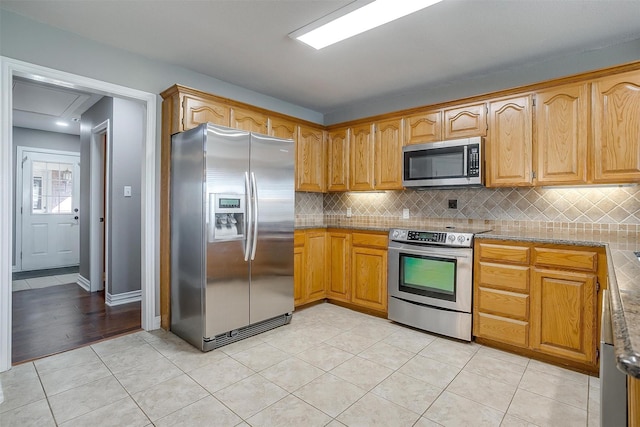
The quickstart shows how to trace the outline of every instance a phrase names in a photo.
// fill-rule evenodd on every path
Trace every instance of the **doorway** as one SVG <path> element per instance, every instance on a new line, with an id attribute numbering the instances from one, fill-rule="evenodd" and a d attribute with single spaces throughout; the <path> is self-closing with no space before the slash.
<path id="1" fill-rule="evenodd" d="M 36 148 L 17 147 L 16 166 L 16 214 L 15 218 L 16 240 L 16 271 L 28 271 L 72 267 L 79 265 L 79 181 L 80 153 Z"/>
<path id="2" fill-rule="evenodd" d="M 156 294 L 155 283 L 156 265 L 155 232 L 156 228 L 155 207 L 155 168 L 156 160 L 155 145 L 156 95 L 124 87 L 7 58 L 1 56 L 1 91 L 5 94 L 0 105 L 0 276 L 0 372 L 10 369 L 12 343 L 11 252 L 13 241 L 12 231 L 13 213 L 9 208 L 13 194 L 12 177 L 15 166 L 11 160 L 13 148 L 12 111 L 12 85 L 14 77 L 34 79 L 52 84 L 62 84 L 83 90 L 142 102 L 145 106 L 143 155 L 140 167 L 142 171 L 141 193 L 142 225 L 141 241 L 142 287 L 141 320 L 142 328 L 148 330 L 159 328 L 159 316 L 155 316 Z"/>

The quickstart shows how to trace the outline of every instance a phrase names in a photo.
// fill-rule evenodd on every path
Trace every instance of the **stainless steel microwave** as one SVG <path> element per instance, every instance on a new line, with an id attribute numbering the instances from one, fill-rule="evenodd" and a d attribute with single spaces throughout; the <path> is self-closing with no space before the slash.
<path id="1" fill-rule="evenodd" d="M 469 138 L 412 145 L 403 147 L 403 186 L 408 187 L 438 187 L 461 186 L 484 186 L 484 142 L 482 137 L 473 137 Z"/>

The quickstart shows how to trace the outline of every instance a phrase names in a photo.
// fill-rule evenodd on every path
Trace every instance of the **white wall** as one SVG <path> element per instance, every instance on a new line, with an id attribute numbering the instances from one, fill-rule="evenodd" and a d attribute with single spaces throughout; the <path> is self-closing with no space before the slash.
<path id="1" fill-rule="evenodd" d="M 48 149 L 75 152 L 80 153 L 80 137 L 76 135 L 65 134 L 17 127 L 13 127 L 13 140 L 14 144 L 13 151 L 13 165 L 16 165 L 17 155 L 17 147 L 21 146 L 24 147 Z M 14 190 L 12 201 L 13 212 L 16 212 L 16 195 L 19 190 L 15 187 L 17 184 L 16 173 L 22 173 L 21 169 L 15 167 L 13 176 Z M 16 222 L 14 219 L 12 232 L 13 236 L 12 261 L 15 266 L 16 236 Z"/>

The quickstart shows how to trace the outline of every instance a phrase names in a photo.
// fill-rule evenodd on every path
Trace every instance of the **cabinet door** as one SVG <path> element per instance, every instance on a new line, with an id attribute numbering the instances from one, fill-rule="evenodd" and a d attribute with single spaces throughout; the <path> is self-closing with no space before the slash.
<path id="1" fill-rule="evenodd" d="M 579 184 L 587 182 L 587 150 L 589 101 L 588 83 L 582 83 L 555 88 L 536 93 L 536 136 L 537 184 Z"/>
<path id="2" fill-rule="evenodd" d="M 486 136 L 487 130 L 486 103 L 479 103 L 444 110 L 444 139 L 452 139 L 476 136 Z"/>
<path id="3" fill-rule="evenodd" d="M 324 135 L 323 130 L 304 126 L 298 126 L 298 136 L 296 142 L 296 190 L 300 191 L 319 192 L 323 192 L 325 187 L 324 165 L 325 157 Z"/>
<path id="4" fill-rule="evenodd" d="M 375 123 L 375 145 L 374 149 L 375 169 L 374 183 L 377 190 L 391 190 L 402 189 L 402 150 L 403 132 L 402 119 L 394 119 Z"/>
<path id="5" fill-rule="evenodd" d="M 595 353 L 597 342 L 597 309 L 596 276 L 592 274 L 541 269 L 535 268 L 533 272 L 531 288 L 531 331 L 530 344 L 533 349 L 547 354 L 592 365 L 596 363 Z"/>
<path id="6" fill-rule="evenodd" d="M 636 71 L 593 81 L 592 89 L 593 95 L 594 173 L 594 182 L 638 182 L 640 178 L 640 72 Z"/>
<path id="7" fill-rule="evenodd" d="M 488 180 L 487 185 L 492 187 L 507 186 L 523 186 L 532 185 L 532 124 L 531 95 L 494 101 L 490 103 L 489 136 L 486 144 Z"/>
<path id="8" fill-rule="evenodd" d="M 306 264 L 305 268 L 306 288 L 306 301 L 309 302 L 324 298 L 326 293 L 326 268 L 325 264 L 326 256 L 326 252 L 325 231 L 318 232 L 309 232 L 305 233 L 305 258 Z"/>
<path id="9" fill-rule="evenodd" d="M 349 191 L 348 181 L 349 161 L 349 132 L 348 128 L 331 131 L 328 134 L 328 143 L 327 188 L 328 191 Z"/>
<path id="10" fill-rule="evenodd" d="M 385 250 L 360 247 L 352 247 L 352 263 L 351 282 L 352 302 L 364 307 L 386 312 L 387 308 L 387 251 Z"/>
<path id="11" fill-rule="evenodd" d="M 328 254 L 327 256 L 329 277 L 327 283 L 327 298 L 348 302 L 351 300 L 350 286 L 351 276 L 350 278 L 351 233 L 328 232 L 327 235 L 327 244 Z"/>
<path id="12" fill-rule="evenodd" d="M 269 118 L 269 135 L 272 136 L 285 139 L 290 139 L 295 140 L 297 135 L 297 127 L 296 123 L 284 119 L 276 118 Z"/>
<path id="13" fill-rule="evenodd" d="M 294 305 L 297 306 L 305 303 L 305 290 L 304 286 L 305 282 L 305 266 L 304 247 L 300 246 L 301 247 L 294 247 Z"/>
<path id="14" fill-rule="evenodd" d="M 370 124 L 351 128 L 350 139 L 350 167 L 349 171 L 350 187 L 351 191 L 358 190 L 374 190 L 374 148 L 373 137 Z"/>
<path id="15" fill-rule="evenodd" d="M 231 123 L 230 127 L 237 129 L 264 134 L 267 134 L 268 128 L 268 119 L 266 115 L 258 112 L 235 107 L 231 108 Z"/>
<path id="16" fill-rule="evenodd" d="M 230 126 L 230 110 L 228 106 L 188 95 L 185 95 L 183 99 L 183 120 L 184 130 L 192 129 L 200 124 L 208 122 L 224 126 Z"/>
<path id="17" fill-rule="evenodd" d="M 408 145 L 440 141 L 442 138 L 442 111 L 435 111 L 433 112 L 428 112 L 412 115 L 405 118 L 405 126 L 404 145 Z"/>

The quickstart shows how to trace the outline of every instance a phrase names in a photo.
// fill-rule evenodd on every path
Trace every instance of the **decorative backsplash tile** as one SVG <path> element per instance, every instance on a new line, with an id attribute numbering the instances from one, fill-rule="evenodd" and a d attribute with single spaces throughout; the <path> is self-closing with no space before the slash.
<path id="1" fill-rule="evenodd" d="M 508 188 L 500 189 L 474 188 L 390 191 L 384 192 L 358 192 L 321 194 L 315 193 L 296 193 L 296 224 L 300 226 L 345 225 L 381 227 L 410 226 L 421 227 L 433 225 L 463 225 L 472 227 L 508 230 L 512 229 L 585 231 L 604 232 L 624 232 L 640 233 L 640 185 L 621 186 L 541 188 Z M 457 209 L 448 209 L 448 200 L 457 200 Z M 410 220 L 402 219 L 403 209 L 409 209 Z M 346 218 L 346 210 L 349 206 L 352 211 L 352 218 Z"/>
<path id="2" fill-rule="evenodd" d="M 612 224 L 640 224 L 640 185 L 627 186 L 552 188 L 514 188 L 494 189 L 482 188 L 436 189 L 421 191 L 409 190 L 374 193 L 338 193 L 324 195 L 324 215 L 344 215 L 347 207 L 351 207 L 353 216 L 377 216 L 401 218 L 403 209 L 409 209 L 410 217 L 431 218 L 553 222 Z M 457 200 L 457 209 L 448 209 L 448 200 Z"/>

